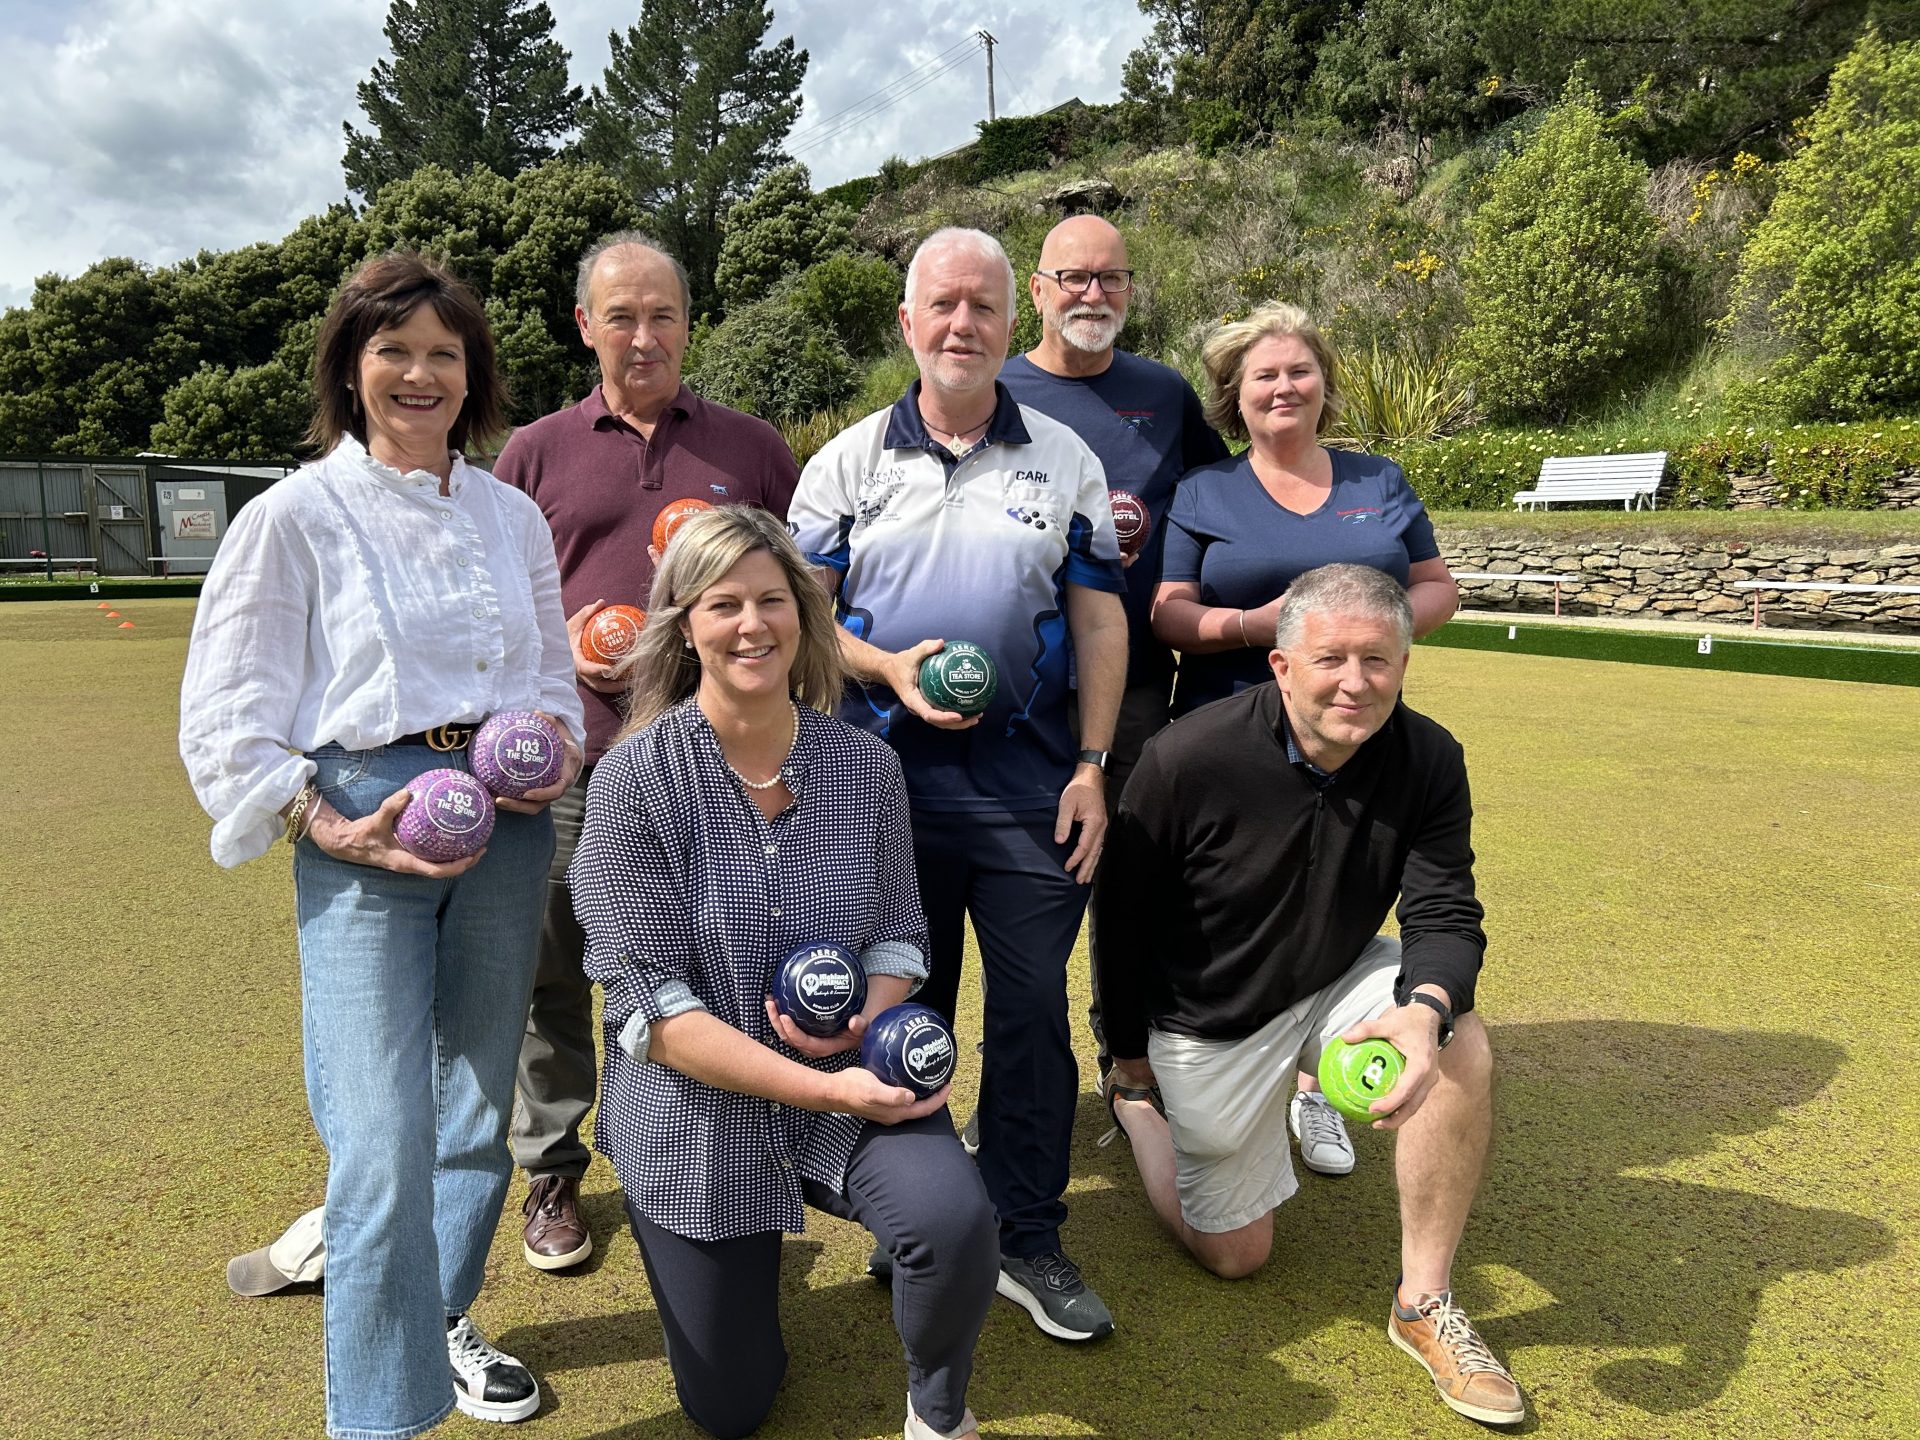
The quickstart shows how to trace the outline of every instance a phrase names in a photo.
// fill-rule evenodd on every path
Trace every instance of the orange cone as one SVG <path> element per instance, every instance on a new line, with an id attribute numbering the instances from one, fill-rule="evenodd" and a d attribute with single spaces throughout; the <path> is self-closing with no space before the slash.
<path id="1" fill-rule="evenodd" d="M 133 622 L 129 621 L 123 621 L 117 628 L 122 630 L 127 629 L 136 628 Z"/>
<path id="2" fill-rule="evenodd" d="M 104 610 L 111 609 L 110 602 L 102 601 L 98 603 L 96 608 Z"/>
<path id="3" fill-rule="evenodd" d="M 120 611 L 108 610 L 106 618 L 120 618 Z"/>

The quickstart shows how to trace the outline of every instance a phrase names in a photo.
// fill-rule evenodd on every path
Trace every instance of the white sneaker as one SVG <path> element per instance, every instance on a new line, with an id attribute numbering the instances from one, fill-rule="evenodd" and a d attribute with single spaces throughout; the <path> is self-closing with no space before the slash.
<path id="1" fill-rule="evenodd" d="M 952 1432 L 939 1432 L 917 1415 L 909 1392 L 907 1414 L 902 1440 L 948 1440 L 949 1434 L 962 1436 L 978 1430 L 978 1423 L 970 1409 L 964 1412 L 959 1428 Z"/>
<path id="2" fill-rule="evenodd" d="M 533 1416 L 540 1404 L 539 1385 L 525 1365 L 490 1344 L 467 1315 L 448 1320 L 447 1343 L 453 1375 L 456 1406 L 464 1414 L 483 1421 L 514 1422 Z"/>
<path id="3" fill-rule="evenodd" d="M 1355 1154 L 1342 1117 L 1319 1092 L 1296 1091 L 1289 1106 L 1289 1131 L 1299 1144 L 1303 1162 L 1311 1170 L 1324 1175 L 1346 1175 L 1354 1169 Z"/>

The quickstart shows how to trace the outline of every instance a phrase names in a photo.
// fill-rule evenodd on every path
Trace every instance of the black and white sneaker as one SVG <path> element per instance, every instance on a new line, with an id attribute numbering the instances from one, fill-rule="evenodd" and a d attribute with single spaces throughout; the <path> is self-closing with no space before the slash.
<path id="1" fill-rule="evenodd" d="M 1076 1265 L 1057 1250 L 1034 1258 L 1002 1256 L 997 1285 L 998 1293 L 1025 1308 L 1043 1332 L 1058 1339 L 1074 1341 L 1096 1340 L 1111 1334 L 1115 1326 L 1111 1314 L 1099 1297 L 1085 1284 Z"/>
<path id="2" fill-rule="evenodd" d="M 448 1319 L 447 1340 L 449 1358 L 453 1374 L 456 1406 L 462 1413 L 482 1421 L 517 1422 L 533 1415 L 541 1403 L 538 1383 L 524 1364 L 491 1345 L 466 1315 Z"/>

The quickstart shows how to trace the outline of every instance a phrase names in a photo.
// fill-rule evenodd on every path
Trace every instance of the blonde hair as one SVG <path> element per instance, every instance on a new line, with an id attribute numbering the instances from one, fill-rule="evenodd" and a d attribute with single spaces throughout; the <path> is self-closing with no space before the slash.
<path id="1" fill-rule="evenodd" d="M 1225 437 L 1245 441 L 1250 435 L 1239 409 L 1238 394 L 1247 355 L 1256 344 L 1270 338 L 1297 337 L 1308 348 L 1322 372 L 1324 401 L 1315 432 L 1324 435 L 1337 420 L 1346 403 L 1338 384 L 1336 356 L 1327 340 L 1304 308 L 1282 302 L 1266 302 L 1242 320 L 1217 327 L 1203 343 L 1202 358 L 1209 389 L 1202 406 L 1208 423 Z"/>
<path id="2" fill-rule="evenodd" d="M 635 733 L 699 688 L 702 670 L 697 652 L 687 644 L 683 628 L 687 615 L 703 594 L 750 554 L 765 551 L 778 563 L 793 594 L 800 623 L 797 651 L 789 675 L 789 689 L 798 702 L 829 714 L 840 700 L 846 679 L 830 597 L 782 523 L 769 512 L 754 506 L 728 505 L 694 515 L 680 526 L 656 569 L 645 625 L 636 649 L 629 687 L 628 717 L 615 742 Z"/>

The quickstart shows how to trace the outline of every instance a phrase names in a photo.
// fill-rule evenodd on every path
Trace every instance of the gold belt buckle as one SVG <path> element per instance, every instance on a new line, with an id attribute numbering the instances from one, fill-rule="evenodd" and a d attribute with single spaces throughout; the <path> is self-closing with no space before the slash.
<path id="1" fill-rule="evenodd" d="M 435 751 L 443 753 L 466 747 L 470 741 L 473 731 L 469 725 L 441 724 L 423 732 L 429 747 Z"/>

